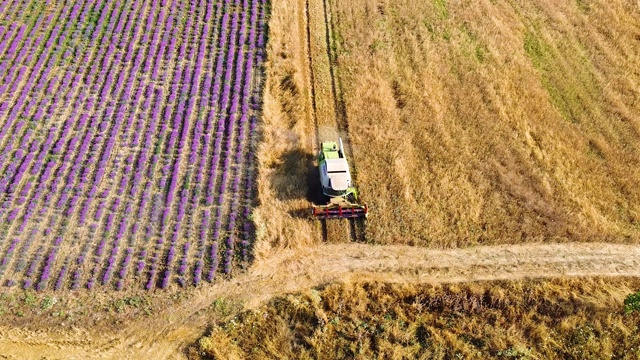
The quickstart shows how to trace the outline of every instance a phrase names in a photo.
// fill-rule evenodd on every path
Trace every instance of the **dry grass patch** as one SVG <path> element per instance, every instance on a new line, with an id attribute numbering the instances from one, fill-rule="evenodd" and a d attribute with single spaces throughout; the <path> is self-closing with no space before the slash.
<path id="1" fill-rule="evenodd" d="M 317 358 L 393 359 L 408 358 L 435 359 L 469 358 L 572 359 L 637 358 L 640 354 L 639 313 L 623 314 L 623 301 L 630 292 L 640 288 L 638 279 L 592 279 L 534 280 L 511 282 L 485 282 L 450 285 L 419 285 L 372 283 L 335 284 L 305 293 L 278 297 L 262 308 L 241 314 L 234 319 L 215 327 L 211 335 L 200 340 L 200 353 L 209 356 L 231 344 L 236 356 L 243 358 Z"/>
<path id="2" fill-rule="evenodd" d="M 640 192 L 634 190 L 640 182 L 640 91 L 639 51 L 640 19 L 636 2 L 624 1 L 613 7 L 606 1 L 580 2 L 518 1 L 384 1 L 358 0 L 354 3 L 331 1 L 337 31 L 339 73 L 343 88 L 361 192 L 372 207 L 368 228 L 369 238 L 382 243 L 403 243 L 447 247 L 477 244 L 544 241 L 604 240 L 614 242 L 637 242 L 640 237 Z"/>

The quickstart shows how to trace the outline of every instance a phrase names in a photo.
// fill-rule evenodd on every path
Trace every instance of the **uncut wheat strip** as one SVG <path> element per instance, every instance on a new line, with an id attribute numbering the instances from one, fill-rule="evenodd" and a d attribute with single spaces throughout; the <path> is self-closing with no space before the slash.
<path id="1" fill-rule="evenodd" d="M 174 152 L 178 151 L 185 141 L 181 138 L 177 139 L 184 127 L 188 127 L 185 118 L 186 105 L 185 96 L 180 96 L 175 107 L 166 107 L 165 114 L 165 118 L 167 122 L 171 121 L 172 127 L 164 153 L 165 155 L 162 178 L 157 192 L 164 198 L 163 207 L 163 212 L 160 224 L 160 230 L 156 232 L 158 237 L 153 255 L 149 277 L 146 288 L 150 288 L 155 282 L 155 275 L 163 270 L 161 263 L 165 245 L 164 233 L 169 224 L 170 206 L 173 201 L 174 189 L 175 191 L 177 172 L 171 176 L 168 189 L 166 185 L 168 178 L 173 167 L 171 164 Z M 191 59 L 193 59 L 199 43 L 199 32 L 195 32 L 195 37 L 190 29 L 194 27 L 192 22 L 195 17 L 196 4 L 192 3 L 190 8 L 186 26 L 189 30 L 187 36 L 183 38 L 177 58 L 178 63 L 182 63 L 184 67 L 183 77 L 180 84 L 180 94 L 183 95 L 189 94 L 193 85 L 192 80 L 196 74 L 195 66 L 191 66 Z M 188 59 L 185 59 L 187 52 L 188 48 Z"/>

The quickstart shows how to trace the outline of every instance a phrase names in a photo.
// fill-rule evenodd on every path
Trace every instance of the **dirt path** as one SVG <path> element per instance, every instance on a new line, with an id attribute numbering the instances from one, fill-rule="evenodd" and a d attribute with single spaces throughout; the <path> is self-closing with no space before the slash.
<path id="1" fill-rule="evenodd" d="M 640 276 L 640 246 L 593 243 L 589 244 L 566 243 L 562 244 L 508 245 L 478 247 L 465 249 L 435 250 L 403 246 L 381 246 L 358 244 L 329 244 L 301 251 L 283 251 L 271 257 L 257 261 L 249 272 L 230 281 L 201 289 L 197 296 L 166 313 L 143 322 L 133 322 L 119 333 L 94 333 L 78 329 L 70 329 L 61 333 L 47 332 L 31 332 L 15 329 L 0 328 L 0 358 L 19 359 L 46 357 L 50 359 L 65 358 L 109 358 L 130 359 L 147 358 L 162 359 L 185 358 L 184 348 L 202 335 L 209 323 L 207 317 L 199 316 L 211 303 L 222 296 L 241 301 L 247 309 L 256 308 L 274 296 L 304 290 L 337 281 L 383 280 L 387 282 L 418 283 L 435 283 L 572 276 Z"/>

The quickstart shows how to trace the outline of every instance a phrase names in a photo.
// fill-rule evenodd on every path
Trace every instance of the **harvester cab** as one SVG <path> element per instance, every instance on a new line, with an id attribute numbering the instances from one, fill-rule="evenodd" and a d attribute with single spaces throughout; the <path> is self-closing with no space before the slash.
<path id="1" fill-rule="evenodd" d="M 324 197 L 328 199 L 327 204 L 318 206 L 314 205 L 312 209 L 313 218 L 322 219 L 347 218 L 361 218 L 366 217 L 368 213 L 368 209 L 366 205 L 357 204 L 358 198 L 357 191 L 353 183 L 343 147 L 342 139 L 340 138 L 338 143 L 331 141 L 321 143 L 321 148 L 318 157 L 318 162 L 320 181 Z"/>

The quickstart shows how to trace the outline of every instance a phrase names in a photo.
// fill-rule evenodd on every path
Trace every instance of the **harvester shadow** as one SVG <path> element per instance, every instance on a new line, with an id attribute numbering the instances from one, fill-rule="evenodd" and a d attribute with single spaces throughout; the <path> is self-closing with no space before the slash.
<path id="1" fill-rule="evenodd" d="M 273 172 L 271 176 L 271 184 L 277 199 L 282 201 L 304 199 L 314 203 L 320 203 L 322 200 L 322 195 L 318 170 L 314 162 L 315 158 L 313 154 L 306 152 L 301 149 L 296 149 L 285 153 L 281 156 L 273 167 Z"/>
<path id="2" fill-rule="evenodd" d="M 278 160 L 273 168 L 274 170 L 271 176 L 271 184 L 278 200 L 284 201 L 304 199 L 313 204 L 325 204 L 327 201 L 323 194 L 319 178 L 319 171 L 316 165 L 314 155 L 301 149 L 297 149 L 283 154 Z M 311 219 L 311 207 L 304 207 L 295 209 L 289 211 L 289 215 L 294 218 L 301 219 Z M 327 225 L 325 220 L 321 220 L 322 237 L 325 242 L 327 239 Z"/>

